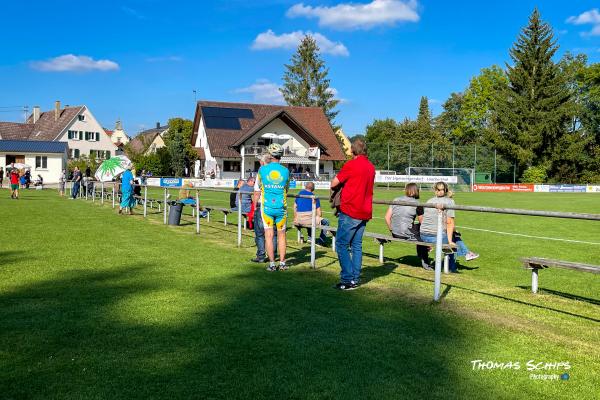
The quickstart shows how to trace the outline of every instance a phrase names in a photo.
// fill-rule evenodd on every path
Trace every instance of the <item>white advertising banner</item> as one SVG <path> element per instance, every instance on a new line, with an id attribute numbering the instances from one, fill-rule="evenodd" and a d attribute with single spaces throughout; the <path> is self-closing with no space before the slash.
<path id="1" fill-rule="evenodd" d="M 600 185 L 588 185 L 586 189 L 586 192 L 591 193 L 600 193 Z"/>
<path id="2" fill-rule="evenodd" d="M 155 178 L 150 177 L 146 178 L 146 185 L 149 186 L 153 186 L 160 187 L 160 178 Z"/>
<path id="3" fill-rule="evenodd" d="M 458 180 L 457 176 L 440 176 L 418 175 L 384 175 L 376 174 L 375 179 L 376 184 L 377 183 L 428 183 L 445 182 L 451 184 L 456 184 Z"/>
<path id="4" fill-rule="evenodd" d="M 537 184 L 535 185 L 534 186 L 534 192 L 548 192 L 550 191 L 550 187 L 549 185 Z"/>

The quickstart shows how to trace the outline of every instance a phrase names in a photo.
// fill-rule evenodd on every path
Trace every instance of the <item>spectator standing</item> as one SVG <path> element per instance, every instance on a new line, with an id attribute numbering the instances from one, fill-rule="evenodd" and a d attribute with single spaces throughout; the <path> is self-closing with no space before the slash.
<path id="1" fill-rule="evenodd" d="M 245 183 L 241 186 L 239 190 L 242 194 L 241 195 L 241 208 L 243 214 L 247 214 L 250 212 L 252 205 L 252 197 L 254 192 L 255 178 L 252 176 L 250 176 Z M 240 205 L 237 203 L 238 197 L 236 197 L 236 207 Z"/>
<path id="2" fill-rule="evenodd" d="M 265 232 L 261 214 L 261 205 L 259 189 L 255 179 L 255 184 L 253 200 L 254 204 L 253 223 L 253 227 L 255 235 L 255 244 L 257 248 L 256 257 L 250 260 L 253 262 L 262 263 L 269 261 L 266 255 L 265 244 Z M 270 159 L 269 154 L 263 154 L 258 157 L 259 162 L 261 166 L 267 165 Z M 277 235 L 273 235 L 273 248 L 276 250 L 278 246 L 277 241 Z"/>
<path id="3" fill-rule="evenodd" d="M 121 188 L 122 196 L 120 205 L 119 210 L 119 214 L 123 214 L 123 210 L 127 209 L 130 216 L 133 214 L 133 207 L 135 206 L 135 202 L 133 194 L 134 177 L 131 171 L 131 166 L 129 166 L 123 173 L 121 177 Z"/>
<path id="4" fill-rule="evenodd" d="M 13 167 L 10 171 L 11 196 L 11 199 L 18 199 L 19 197 L 19 173 L 17 169 Z"/>
<path id="5" fill-rule="evenodd" d="M 299 197 L 295 199 L 294 208 L 294 225 L 312 225 L 312 199 L 308 198 L 301 198 Z M 329 226 L 329 220 L 322 217 L 322 213 L 320 201 L 317 197 L 315 201 L 316 215 L 316 224 L 318 225 Z M 315 185 L 313 182 L 305 182 L 305 189 L 300 191 L 297 195 L 310 196 L 314 195 Z M 326 231 L 321 230 L 320 236 L 316 243 L 321 246 L 326 246 Z M 311 228 L 307 228 L 308 240 L 312 240 L 311 235 Z"/>
<path id="6" fill-rule="evenodd" d="M 437 182 L 433 187 L 435 196 L 427 201 L 427 204 L 437 205 L 437 208 L 425 208 L 423 219 L 420 229 L 421 239 L 425 242 L 432 243 L 436 243 L 436 239 L 438 226 L 438 213 L 443 213 L 443 230 L 442 238 L 443 244 L 449 244 L 453 246 L 456 244 L 452 241 L 455 225 L 455 211 L 451 209 L 443 211 L 442 209 L 448 206 L 453 206 L 455 203 L 451 196 L 448 186 L 445 182 Z M 458 272 L 455 259 L 454 252 L 448 256 L 449 262 L 449 266 L 450 272 L 454 273 Z"/>
<path id="7" fill-rule="evenodd" d="M 75 166 L 73 173 L 73 180 L 72 195 L 71 199 L 76 199 L 79 193 L 80 186 L 81 184 L 82 176 L 81 172 L 77 166 Z"/>
<path id="8" fill-rule="evenodd" d="M 287 195 L 289 183 L 289 171 L 279 163 L 283 154 L 283 149 L 280 144 L 274 143 L 268 146 L 267 150 L 269 154 L 269 164 L 260 167 L 258 173 L 254 190 L 260 193 L 262 206 L 261 213 L 262 220 L 264 227 L 266 244 L 265 242 L 266 251 L 270 261 L 268 271 L 285 270 L 289 269 L 285 262 L 286 250 Z M 276 266 L 273 242 L 274 232 L 275 228 L 277 231 L 277 238 L 280 263 Z"/>
<path id="9" fill-rule="evenodd" d="M 424 208 L 418 205 L 418 200 L 420 195 L 418 186 L 414 183 L 408 183 L 405 187 L 405 195 L 394 199 L 393 202 L 407 202 L 413 205 L 390 205 L 386 213 L 385 218 L 388 227 L 391 232 L 393 237 L 408 240 L 417 241 L 421 241 L 420 234 L 420 225 L 414 223 L 416 217 L 420 224 L 423 220 Z M 428 259 L 428 247 L 417 245 L 417 252 L 423 268 L 427 270 L 433 270 L 429 264 Z"/>
<path id="10" fill-rule="evenodd" d="M 0 188 L 4 187 L 3 186 L 4 172 L 4 168 L 2 167 L 0 167 Z"/>
<path id="11" fill-rule="evenodd" d="M 63 197 L 65 193 L 66 174 L 66 171 L 63 169 L 59 177 L 59 193 L 61 197 Z"/>
<path id="12" fill-rule="evenodd" d="M 28 171 L 25 171 L 24 176 L 23 174 L 25 184 L 25 188 L 28 189 L 29 189 L 31 182 L 31 174 L 30 170 L 26 170 Z"/>
<path id="13" fill-rule="evenodd" d="M 236 186 L 230 194 L 229 202 L 231 210 L 236 211 L 237 209 L 237 199 L 238 193 L 237 193 L 244 184 L 246 182 L 242 179 L 239 179 Z"/>
<path id="14" fill-rule="evenodd" d="M 340 281 L 335 287 L 340 290 L 352 290 L 357 288 L 360 283 L 360 276 L 362 260 L 362 239 L 367 222 L 372 218 L 372 210 L 373 190 L 375 175 L 375 169 L 372 163 L 368 160 L 366 143 L 360 139 L 355 139 L 352 143 L 351 147 L 353 158 L 345 164 L 331 183 L 331 188 L 335 189 L 342 185 L 338 226 L 336 238 L 336 249 L 341 267 Z"/>

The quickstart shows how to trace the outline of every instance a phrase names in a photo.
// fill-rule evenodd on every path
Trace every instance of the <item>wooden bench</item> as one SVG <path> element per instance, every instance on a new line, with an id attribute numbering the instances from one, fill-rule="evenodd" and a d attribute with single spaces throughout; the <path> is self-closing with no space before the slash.
<path id="1" fill-rule="evenodd" d="M 532 293 L 538 293 L 538 274 L 540 269 L 546 269 L 551 267 L 556 268 L 560 268 L 574 270 L 591 273 L 600 273 L 600 266 L 556 260 L 536 257 L 526 257 L 521 259 L 524 269 L 532 270 Z"/>
<path id="2" fill-rule="evenodd" d="M 422 242 L 416 241 L 397 238 L 393 237 L 393 236 L 369 232 L 365 232 L 364 236 L 372 238 L 379 244 L 379 260 L 382 264 L 384 261 L 384 245 L 391 242 L 400 243 L 404 243 L 414 245 L 419 245 L 429 247 L 435 247 L 436 243 Z M 443 265 L 444 267 L 444 273 L 449 273 L 449 255 L 453 253 L 457 246 L 451 246 L 447 244 L 442 244 L 442 251 L 444 255 Z"/>

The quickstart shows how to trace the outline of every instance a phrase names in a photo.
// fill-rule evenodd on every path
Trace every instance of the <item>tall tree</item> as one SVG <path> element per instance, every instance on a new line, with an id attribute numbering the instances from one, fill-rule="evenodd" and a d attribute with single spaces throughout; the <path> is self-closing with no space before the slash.
<path id="1" fill-rule="evenodd" d="M 185 166 L 191 170 L 193 162 L 196 160 L 197 156 L 191 142 L 193 130 L 193 123 L 189 120 L 181 118 L 171 118 L 168 123 L 169 128 L 165 138 L 165 142 L 170 158 L 171 173 L 175 176 L 184 176 Z"/>
<path id="2" fill-rule="evenodd" d="M 335 131 L 340 127 L 335 125 L 335 118 L 339 112 L 334 109 L 339 104 L 339 100 L 335 99 L 335 94 L 330 85 L 330 81 L 328 78 L 329 71 L 320 55 L 320 50 L 314 38 L 310 35 L 306 35 L 301 41 L 297 49 L 296 53 L 292 56 L 290 64 L 285 64 L 285 72 L 283 78 L 284 84 L 280 90 L 287 104 L 293 106 L 300 106 L 321 107 Z"/>
<path id="3" fill-rule="evenodd" d="M 420 100 L 419 109 L 417 119 L 417 133 L 422 139 L 429 138 L 432 134 L 433 130 L 432 125 L 432 116 L 429 107 L 428 97 L 422 96 Z"/>
<path id="4" fill-rule="evenodd" d="M 529 23 L 522 31 L 510 51 L 510 56 L 514 65 L 507 65 L 508 86 L 498 91 L 497 101 L 494 101 L 495 113 L 499 129 L 491 138 L 498 150 L 510 157 L 514 157 L 521 167 L 545 164 L 555 150 L 560 138 L 565 133 L 568 120 L 568 112 L 571 95 L 557 65 L 553 62 L 552 58 L 558 49 L 550 25 L 541 20 L 539 12 L 535 9 L 529 19 Z"/>

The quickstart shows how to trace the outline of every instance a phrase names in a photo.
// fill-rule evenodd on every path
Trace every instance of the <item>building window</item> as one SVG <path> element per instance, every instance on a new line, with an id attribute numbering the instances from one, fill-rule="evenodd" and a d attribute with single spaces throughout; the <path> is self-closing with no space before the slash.
<path id="1" fill-rule="evenodd" d="M 240 168 L 241 164 L 240 161 L 229 161 L 225 160 L 224 162 L 223 160 L 223 171 L 226 172 L 240 172 Z"/>
<path id="2" fill-rule="evenodd" d="M 99 132 L 95 132 L 95 139 L 96 141 L 100 141 L 100 136 Z"/>
<path id="3" fill-rule="evenodd" d="M 78 115 L 78 120 L 81 121 L 85 121 L 85 115 Z"/>
<path id="4" fill-rule="evenodd" d="M 36 156 L 36 169 L 47 169 L 47 156 Z"/>
<path id="5" fill-rule="evenodd" d="M 79 140 L 83 140 L 83 131 L 80 131 L 78 132 Z"/>
<path id="6" fill-rule="evenodd" d="M 78 149 L 69 149 L 69 158 L 79 158 L 80 156 L 80 150 Z"/>

